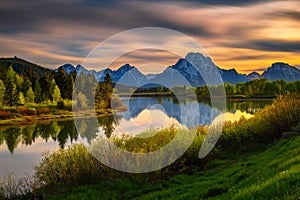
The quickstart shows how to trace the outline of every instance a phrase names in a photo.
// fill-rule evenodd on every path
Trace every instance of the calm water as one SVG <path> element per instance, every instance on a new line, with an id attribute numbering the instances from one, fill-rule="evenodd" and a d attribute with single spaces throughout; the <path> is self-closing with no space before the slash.
<path id="1" fill-rule="evenodd" d="M 69 145 L 76 143 L 83 143 L 87 144 L 94 138 L 98 136 L 107 137 L 124 133 L 133 135 L 141 132 L 153 127 L 158 128 L 165 127 L 174 124 L 178 124 L 186 126 L 190 128 L 199 125 L 209 125 L 215 117 L 221 114 L 219 110 L 210 106 L 208 102 L 204 102 L 200 103 L 191 101 L 185 101 L 180 104 L 171 98 L 160 98 L 138 97 L 140 98 L 123 99 L 123 102 L 128 105 L 128 111 L 118 113 L 114 116 L 97 117 L 97 126 L 91 126 L 89 119 L 80 119 L 76 120 L 76 127 L 73 119 L 61 121 L 52 121 L 42 122 L 31 125 L 0 126 L 0 177 L 9 172 L 14 172 L 19 176 L 23 176 L 26 174 L 32 175 L 34 165 L 36 165 L 42 157 L 42 153 L 46 151 L 52 152 L 59 148 L 65 148 Z M 229 120 L 237 120 L 242 116 L 249 117 L 266 105 L 271 103 L 271 101 L 258 101 L 254 102 L 245 102 L 227 103 L 227 109 L 226 118 Z M 194 118 L 198 112 L 198 119 Z M 181 112 L 184 107 L 185 113 Z"/>

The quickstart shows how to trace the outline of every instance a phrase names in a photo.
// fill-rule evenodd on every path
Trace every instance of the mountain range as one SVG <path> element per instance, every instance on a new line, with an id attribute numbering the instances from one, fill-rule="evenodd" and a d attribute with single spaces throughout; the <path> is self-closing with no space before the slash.
<path id="1" fill-rule="evenodd" d="M 171 87 L 182 85 L 201 86 L 206 85 L 204 80 L 213 80 L 218 76 L 215 72 L 219 72 L 224 83 L 236 84 L 242 82 L 246 82 L 260 78 L 266 78 L 273 81 L 278 80 L 293 81 L 300 80 L 300 70 L 297 68 L 281 62 L 277 62 L 265 70 L 261 76 L 258 72 L 253 72 L 247 75 L 239 73 L 233 68 L 228 70 L 222 69 L 215 65 L 211 58 L 198 53 L 189 53 L 185 58 L 180 58 L 174 65 L 167 67 L 161 74 L 149 74 L 145 75 L 139 71 L 136 67 L 126 64 L 116 70 L 112 70 L 108 68 L 100 71 L 90 70 L 85 69 L 84 67 L 80 65 L 74 66 L 70 64 L 66 64 L 56 69 L 63 68 L 68 73 L 76 71 L 77 74 L 83 73 L 88 74 L 93 74 L 98 81 L 103 81 L 106 73 L 110 74 L 113 82 L 123 85 L 140 87 L 139 86 L 153 83 Z M 192 65 L 188 60 L 196 60 L 196 66 Z M 203 73 L 202 76 L 199 72 Z"/>
<path id="2" fill-rule="evenodd" d="M 218 79 L 222 79 L 224 83 L 229 83 L 234 84 L 251 81 L 252 79 L 265 78 L 273 81 L 278 80 L 293 81 L 300 80 L 300 69 L 281 62 L 272 63 L 272 66 L 267 68 L 261 75 L 257 72 L 253 72 L 247 75 L 247 74 L 238 73 L 234 68 L 229 70 L 218 68 L 210 57 L 197 53 L 189 53 L 186 57 L 178 60 L 175 64 L 168 67 L 161 73 L 157 74 L 143 74 L 136 67 L 126 64 L 116 70 L 112 70 L 108 68 L 100 71 L 90 70 L 81 65 L 74 66 L 70 64 L 65 64 L 53 70 L 37 65 L 16 57 L 12 58 L 0 58 L 0 73 L 4 75 L 5 70 L 11 64 L 16 72 L 21 73 L 30 68 L 39 75 L 46 73 L 50 73 L 62 69 L 67 73 L 75 72 L 78 74 L 84 73 L 85 74 L 92 74 L 99 82 L 103 81 L 106 74 L 108 73 L 111 77 L 114 83 L 122 85 L 140 87 L 146 85 L 155 85 L 159 84 L 170 88 L 176 86 L 180 86 L 184 85 L 189 86 L 196 86 L 211 85 L 218 83 Z"/>

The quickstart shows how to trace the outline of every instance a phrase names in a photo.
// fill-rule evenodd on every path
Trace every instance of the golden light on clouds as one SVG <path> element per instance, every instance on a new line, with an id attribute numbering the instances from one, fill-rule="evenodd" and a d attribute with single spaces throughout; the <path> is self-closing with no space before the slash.
<path id="1" fill-rule="evenodd" d="M 136 1 L 102 4 L 91 6 L 80 0 L 71 4 L 58 1 L 40 4 L 30 0 L 24 5 L 5 0 L 0 2 L 2 13 L 14 11 L 8 23 L 5 16 L 0 17 L 0 41 L 1 45 L 0 52 L 1 57 L 10 57 L 17 56 L 49 68 L 55 68 L 62 64 L 69 63 L 76 65 L 82 63 L 91 50 L 111 36 L 120 32 L 139 27 L 160 27 L 175 30 L 189 36 L 202 45 L 207 53 L 219 67 L 227 69 L 235 67 L 239 72 L 247 73 L 255 70 L 261 72 L 275 62 L 280 61 L 295 65 L 300 65 L 300 1 L 292 0 L 279 1 L 274 0 L 250 1 L 246 4 L 230 4 L 226 1 L 215 4 L 208 1 L 201 3 L 193 1 Z M 135 66 L 145 73 L 157 73 L 162 71 L 162 66 L 166 67 L 176 63 L 178 57 L 162 51 L 142 51 L 125 54 L 113 62 L 110 67 L 114 69 L 127 63 Z M 141 35 L 132 35 L 110 45 L 121 48 L 126 42 L 131 41 L 131 48 L 140 45 L 145 37 Z M 162 45 L 171 47 L 175 42 L 184 48 L 188 45 L 176 37 L 165 38 Z M 93 68 L 101 66 L 98 57 L 93 66 L 87 66 Z M 155 37 L 161 37 L 158 35 L 151 35 Z"/>

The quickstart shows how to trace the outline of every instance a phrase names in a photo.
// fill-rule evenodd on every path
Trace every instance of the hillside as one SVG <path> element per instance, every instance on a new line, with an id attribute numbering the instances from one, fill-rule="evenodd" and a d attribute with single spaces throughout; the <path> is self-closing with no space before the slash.
<path id="1" fill-rule="evenodd" d="M 39 76 L 39 77 L 45 74 L 51 74 L 53 70 L 38 65 L 27 61 L 20 58 L 15 57 L 13 58 L 0 58 L 0 73 L 1 77 L 5 77 L 6 70 L 10 67 L 8 66 L 12 66 L 15 71 L 19 74 L 21 74 L 25 73 L 25 71 L 31 70 Z"/>
<path id="2" fill-rule="evenodd" d="M 54 199 L 203 199 L 285 199 L 297 199 L 300 195 L 300 166 L 300 136 L 287 139 L 282 139 L 271 147 L 263 146 L 253 148 L 246 153 L 240 153 L 228 152 L 216 160 L 207 163 L 202 171 L 196 171 L 189 175 L 178 175 L 173 177 L 168 180 L 164 180 L 153 184 L 142 185 L 136 182 L 128 180 L 119 180 L 114 183 L 106 183 L 90 186 L 83 186 L 66 191 L 61 195 L 51 198 Z"/>

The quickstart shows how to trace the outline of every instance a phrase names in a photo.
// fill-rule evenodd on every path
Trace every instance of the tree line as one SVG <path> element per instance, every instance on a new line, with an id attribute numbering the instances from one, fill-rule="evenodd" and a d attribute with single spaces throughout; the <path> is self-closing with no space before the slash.
<path id="1" fill-rule="evenodd" d="M 45 74 L 40 76 L 30 69 L 27 69 L 22 73 L 18 75 L 11 65 L 6 72 L 4 77 L 0 78 L 0 106 L 17 106 L 34 103 L 38 104 L 43 103 L 57 103 L 66 100 L 72 100 L 75 79 L 78 78 L 77 84 L 74 91 L 77 96 L 77 102 L 82 108 L 86 105 L 91 105 L 96 104 L 103 108 L 110 107 L 112 92 L 112 81 L 108 73 L 106 76 L 104 82 L 98 83 L 93 75 L 81 73 L 79 76 L 76 72 L 66 73 L 61 67 L 56 71 L 54 71 L 50 74 Z M 94 99 L 91 98 L 92 95 L 96 95 Z M 97 94 L 93 94 L 94 90 Z"/>
<path id="2" fill-rule="evenodd" d="M 259 96 L 263 96 L 270 95 L 268 96 L 284 95 L 292 93 L 296 93 L 299 94 L 300 92 L 300 80 L 292 82 L 287 82 L 283 80 L 269 81 L 271 80 L 265 79 L 254 79 L 254 80 L 247 82 L 243 83 L 239 83 L 235 85 L 227 83 L 223 85 L 213 86 L 206 86 L 198 87 L 194 90 L 198 96 L 202 96 L 209 95 L 209 91 L 217 90 L 221 88 L 220 87 L 224 87 L 227 95 L 236 95 Z"/>
<path id="3" fill-rule="evenodd" d="M 23 105 L 29 103 L 36 103 L 49 102 L 49 101 L 53 102 L 57 102 L 61 100 L 63 95 L 59 86 L 58 85 L 54 76 L 44 75 L 39 77 L 32 71 L 28 69 L 25 73 L 18 75 L 13 69 L 11 65 L 6 72 L 5 76 L 0 81 L 0 104 L 6 106 L 12 106 Z"/>

